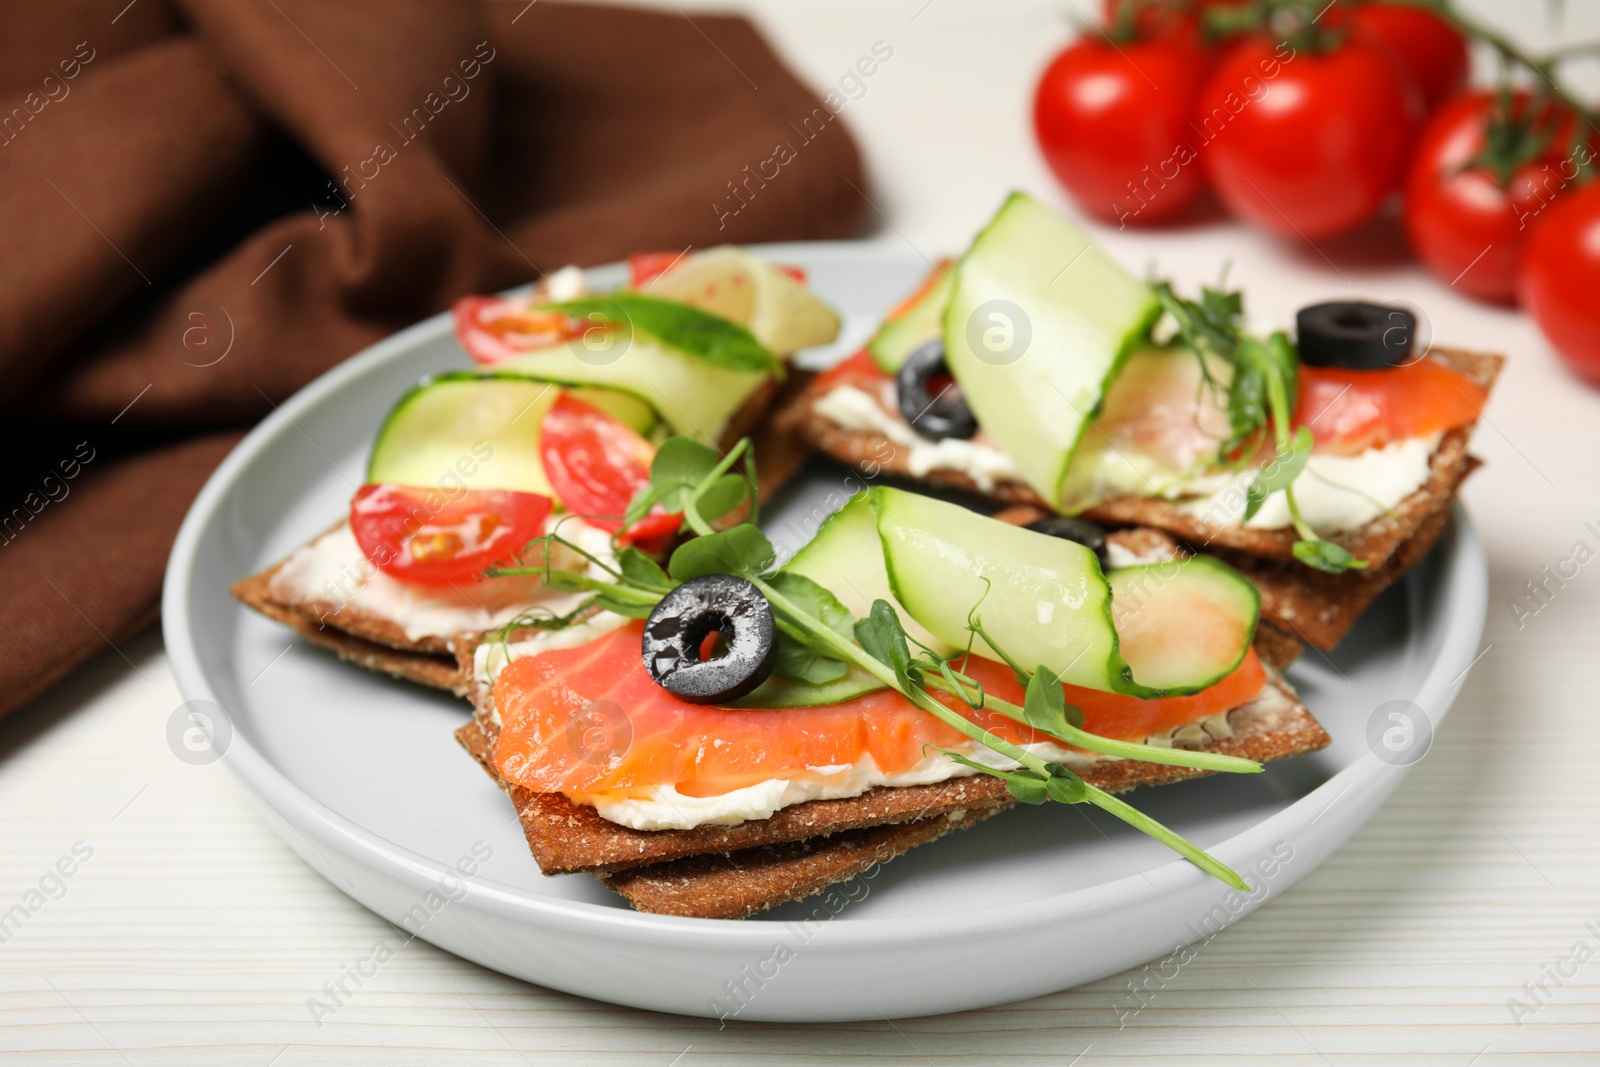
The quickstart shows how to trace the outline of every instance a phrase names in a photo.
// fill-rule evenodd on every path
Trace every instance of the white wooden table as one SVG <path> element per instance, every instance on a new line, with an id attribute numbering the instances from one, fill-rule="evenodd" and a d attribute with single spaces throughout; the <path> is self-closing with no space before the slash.
<path id="1" fill-rule="evenodd" d="M 0 1060 L 22 1063 L 486 1064 L 905 1063 L 1262 1063 L 1600 1063 L 1600 834 L 1600 563 L 1589 564 L 1519 626 L 1509 602 L 1580 541 L 1600 548 L 1600 430 L 1600 394 L 1565 374 L 1528 320 L 1471 303 L 1408 263 L 1390 238 L 1290 248 L 1221 221 L 1183 232 L 1102 233 L 1122 261 L 1197 285 L 1229 259 L 1256 312 L 1287 320 L 1297 305 L 1346 294 L 1408 299 L 1427 309 L 1439 339 L 1513 356 L 1475 443 L 1489 464 L 1464 493 L 1490 553 L 1493 592 L 1483 655 L 1432 751 L 1378 816 L 1329 862 L 1176 969 L 1138 971 L 1019 1005 L 952 1017 L 841 1026 L 718 1025 L 610 1007 L 520 984 L 414 941 L 334 1015 L 313 1023 L 306 1001 L 393 930 L 306 868 L 259 820 L 223 765 L 187 766 L 169 751 L 164 729 L 180 699 L 155 634 L 107 653 L 45 699 L 0 724 L 0 912 L 22 902 L 31 914 L 0 946 Z M 880 40 L 894 52 L 843 111 L 863 144 L 872 177 L 871 237 L 933 253 L 958 250 L 1010 187 L 1061 199 L 1031 147 L 1025 109 L 1037 70 L 1070 33 L 1064 4 L 908 0 L 870 6 L 841 0 L 784 5 L 771 0 L 754 13 L 789 61 L 819 88 L 831 86 Z M 1487 15 L 1536 48 L 1553 40 L 1540 4 L 1478 0 Z M 1600 5 L 1568 3 L 1568 38 L 1600 38 Z"/>

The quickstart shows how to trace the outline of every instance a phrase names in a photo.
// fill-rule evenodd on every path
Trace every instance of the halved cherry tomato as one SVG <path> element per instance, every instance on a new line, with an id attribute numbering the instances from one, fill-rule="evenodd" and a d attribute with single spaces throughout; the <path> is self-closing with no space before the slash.
<path id="1" fill-rule="evenodd" d="M 527 299 L 513 299 L 491 296 L 467 296 L 458 300 L 453 307 L 456 332 L 460 344 L 473 359 L 482 364 L 495 364 L 527 352 L 564 343 L 583 335 L 586 330 L 598 328 L 592 323 L 572 319 L 558 312 L 542 311 L 533 307 Z"/>
<path id="2" fill-rule="evenodd" d="M 563 506 L 589 524 L 613 533 L 623 531 L 622 517 L 637 492 L 648 484 L 655 448 L 635 431 L 590 404 L 563 393 L 540 421 L 540 451 L 546 475 Z M 676 532 L 682 516 L 657 509 L 620 534 L 624 543 L 650 543 Z"/>
<path id="3" fill-rule="evenodd" d="M 547 496 L 510 490 L 442 490 L 386 484 L 369 484 L 360 488 L 351 501 L 350 527 L 363 551 L 381 572 L 408 583 L 443 586 L 472 581 L 490 566 L 511 561 L 530 540 L 543 536 L 553 503 Z"/>
<path id="4" fill-rule="evenodd" d="M 632 288 L 638 289 L 665 272 L 686 255 L 682 252 L 643 252 L 629 255 L 627 261 L 630 273 L 630 284 Z"/>
<path id="5" fill-rule="evenodd" d="M 1422 437 L 1476 422 L 1487 399 L 1487 391 L 1475 381 L 1452 368 L 1429 358 L 1408 365 L 1380 370 L 1353 370 L 1306 366 L 1301 367 L 1299 393 L 1294 423 L 1311 429 L 1317 451 L 1352 454 L 1407 438 Z"/>

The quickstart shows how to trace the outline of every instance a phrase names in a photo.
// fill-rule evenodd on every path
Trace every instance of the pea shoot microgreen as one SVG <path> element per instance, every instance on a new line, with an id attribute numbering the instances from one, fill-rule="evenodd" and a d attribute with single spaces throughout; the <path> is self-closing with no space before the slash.
<path id="1" fill-rule="evenodd" d="M 1313 440 L 1308 427 L 1290 430 L 1298 388 L 1299 364 L 1294 345 L 1281 330 L 1261 339 L 1244 332 L 1242 294 L 1204 287 L 1199 302 L 1178 296 L 1169 283 L 1160 280 L 1153 285 L 1158 300 L 1177 325 L 1179 338 L 1199 357 L 1204 378 L 1214 388 L 1221 388 L 1207 367 L 1206 356 L 1220 357 L 1232 367 L 1232 376 L 1225 389 L 1231 435 L 1218 450 L 1223 463 L 1241 449 L 1247 452 L 1270 432 L 1274 456 L 1248 487 L 1245 520 L 1251 519 L 1274 492 L 1282 491 L 1298 541 L 1292 546 L 1295 557 L 1308 566 L 1333 574 L 1368 566 L 1343 547 L 1320 536 L 1303 517 L 1293 483 L 1306 468 Z"/>
<path id="2" fill-rule="evenodd" d="M 785 689 L 785 706 L 800 706 L 809 686 L 825 704 L 829 685 L 849 676 L 896 691 L 916 706 L 994 754 L 996 766 L 973 758 L 976 753 L 939 750 L 958 764 L 1002 779 L 1011 795 L 1026 803 L 1092 804 L 1165 844 L 1207 872 L 1240 890 L 1249 888 L 1235 872 L 1174 831 L 1086 781 L 1075 772 L 988 731 L 935 694 L 941 694 L 970 709 L 988 711 L 1029 726 L 1060 744 L 1110 756 L 1215 772 L 1252 773 L 1262 770 L 1257 762 L 1233 756 L 1114 740 L 1086 732 L 1082 712 L 1068 703 L 1058 677 L 1043 667 L 1029 671 L 1013 660 L 984 633 L 976 604 L 968 619 L 971 640 L 984 639 L 1017 674 L 1025 693 L 1021 707 L 995 696 L 964 671 L 971 648 L 946 658 L 910 638 L 893 604 L 877 599 L 864 618 L 856 619 L 831 591 L 812 579 L 777 569 L 777 553 L 765 534 L 749 520 L 719 531 L 712 523 L 747 502 L 752 518 L 757 510 L 746 440 L 723 455 L 688 439 L 671 438 L 658 451 L 649 482 L 630 505 L 628 517 L 635 520 L 657 506 L 682 513 L 690 536 L 675 550 L 665 570 L 635 548 L 621 548 L 614 564 L 581 549 L 556 529 L 526 546 L 521 565 L 499 568 L 493 573 L 538 575 L 553 588 L 592 593 L 578 609 L 559 618 L 569 624 L 598 608 L 642 619 L 677 584 L 707 573 L 735 574 L 751 582 L 769 602 L 780 637 L 775 681 Z M 566 550 L 589 562 L 588 573 L 557 565 Z M 731 477 L 745 487 L 737 495 L 723 488 Z M 545 628 L 559 625 L 553 617 L 530 624 Z M 734 469 L 741 458 L 747 462 L 743 473 Z M 747 697 L 739 706 L 761 706 Z"/>

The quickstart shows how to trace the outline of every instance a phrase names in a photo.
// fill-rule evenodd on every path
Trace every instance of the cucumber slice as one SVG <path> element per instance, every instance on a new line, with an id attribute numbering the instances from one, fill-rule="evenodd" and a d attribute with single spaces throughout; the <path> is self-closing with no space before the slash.
<path id="1" fill-rule="evenodd" d="M 1073 684 L 1147 698 L 1200 691 L 1232 671 L 1243 658 L 1253 636 L 1260 603 L 1253 585 L 1228 567 L 1210 559 L 1129 569 L 1116 594 L 1138 668 L 1133 669 L 1120 644 L 1120 624 L 1113 611 L 1113 591 L 1091 550 L 1079 544 L 1006 524 L 953 504 L 886 487 L 870 490 L 890 585 L 910 615 L 949 645 L 965 645 L 969 615 L 976 606 L 983 626 L 1009 657 L 1028 670 L 1043 665 Z M 980 655 L 1004 659 L 981 638 L 973 646 Z"/>
<path id="2" fill-rule="evenodd" d="M 927 342 L 941 338 L 943 314 L 950 295 L 954 271 L 949 260 L 940 262 L 911 297 L 884 322 L 867 346 L 876 364 L 888 374 L 895 374 L 912 351 Z"/>
<path id="3" fill-rule="evenodd" d="M 485 376 L 504 377 L 510 375 L 571 386 L 594 386 L 630 395 L 656 411 L 674 432 L 716 446 L 731 417 L 770 376 L 763 372 L 741 371 L 718 366 L 668 347 L 639 332 L 612 336 L 591 348 L 581 339 L 528 353 L 497 364 Z"/>
<path id="4" fill-rule="evenodd" d="M 877 678 L 859 667 L 853 666 L 844 676 L 831 682 L 814 684 L 772 675 L 751 693 L 726 706 L 751 709 L 774 709 L 824 706 L 840 703 L 887 687 Z"/>
<path id="5" fill-rule="evenodd" d="M 1083 230 L 1025 194 L 1013 193 L 958 265 L 943 325 L 947 362 L 978 422 L 1015 463 L 1022 478 L 1046 500 L 1056 505 L 1071 457 L 1121 363 L 1160 313 L 1153 292 L 1098 249 Z"/>
<path id="6" fill-rule="evenodd" d="M 945 655 L 959 646 L 937 638 L 904 608 L 891 586 L 879 533 L 878 517 L 872 504 L 872 495 L 879 490 L 868 490 L 857 494 L 840 510 L 826 519 L 813 539 L 795 554 L 783 569 L 810 579 L 827 588 L 858 619 L 867 617 L 874 601 L 883 598 L 896 609 L 909 635 Z"/>
<path id="7" fill-rule="evenodd" d="M 871 490 L 889 583 L 911 616 L 951 647 L 964 646 L 969 638 L 968 619 L 975 606 L 983 626 L 1010 657 L 1029 670 L 1043 664 L 1073 684 L 1104 690 L 1126 691 L 1128 670 L 1119 652 L 1111 611 L 1111 594 L 1093 552 L 1085 546 L 994 520 L 954 504 L 884 486 Z M 988 643 L 979 638 L 972 647 L 981 656 L 1003 659 Z"/>
<path id="8" fill-rule="evenodd" d="M 458 480 L 473 489 L 510 489 L 553 496 L 539 453 L 540 421 L 563 390 L 559 385 L 515 375 L 453 372 L 423 380 L 400 399 L 379 430 L 367 471 L 367 481 L 432 487 Z M 571 389 L 574 396 L 600 408 L 641 433 L 648 433 L 656 419 L 651 407 L 632 395 L 606 389 Z"/>
<path id="9" fill-rule="evenodd" d="M 1239 666 L 1252 641 L 1259 614 L 1260 596 L 1254 585 L 1215 558 L 1193 557 L 1187 559 L 1114 569 L 1107 577 L 1114 595 L 1113 615 L 1122 653 L 1139 684 L 1163 690 L 1202 688 L 1216 683 Z"/>

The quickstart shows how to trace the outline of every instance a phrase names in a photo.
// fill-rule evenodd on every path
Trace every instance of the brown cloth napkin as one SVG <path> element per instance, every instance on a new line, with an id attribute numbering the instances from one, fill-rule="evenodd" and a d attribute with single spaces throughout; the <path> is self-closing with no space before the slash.
<path id="1" fill-rule="evenodd" d="M 862 207 L 860 160 L 849 136 L 743 19 L 516 0 L 55 0 L 8 11 L 0 52 L 0 444 L 0 714 L 21 705 L 79 665 L 155 621 L 164 562 L 187 504 L 245 427 L 331 365 L 468 292 L 508 288 L 565 263 L 597 264 L 633 251 L 843 235 Z M 780 143 L 794 154 L 773 181 L 745 181 Z"/>

